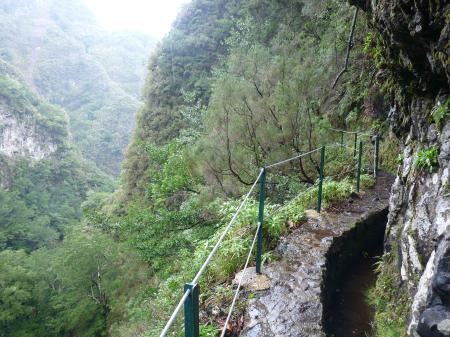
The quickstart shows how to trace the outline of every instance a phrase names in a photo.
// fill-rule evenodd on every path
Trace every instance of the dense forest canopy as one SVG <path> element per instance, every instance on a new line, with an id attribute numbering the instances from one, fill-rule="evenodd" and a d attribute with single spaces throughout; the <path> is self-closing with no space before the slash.
<path id="1" fill-rule="evenodd" d="M 379 64 L 377 37 L 366 33 L 366 18 L 358 15 L 348 69 L 333 89 L 332 85 L 345 60 L 354 8 L 339 0 L 194 0 L 185 6 L 165 38 L 149 53 L 153 41 L 144 35 L 127 33 L 107 34 L 98 29 L 91 14 L 77 1 L 3 1 L 0 5 L 0 57 L 6 70 L 0 73 L 0 117 L 5 110 L 20 122 L 29 114 L 37 135 L 43 136 L 43 158 L 30 158 L 30 153 L 1 158 L 0 215 L 0 337 L 49 336 L 157 336 L 186 281 L 194 275 L 261 166 L 338 140 L 331 127 L 386 133 L 382 161 L 387 169 L 394 169 L 397 147 L 388 136 L 384 96 L 374 75 Z M 317 191 L 318 157 L 313 155 L 275 172 L 268 187 L 265 261 L 274 257 L 270 250 L 292 223 L 299 223 Z M 230 300 L 229 279 L 242 265 L 258 204 L 252 198 L 200 286 L 205 290 L 202 305 L 209 318 L 202 323 L 202 336 L 213 336 L 224 313 L 214 308 Z M 345 159 L 338 152 L 330 149 L 324 204 L 350 196 L 354 161 Z M 123 150 L 128 143 L 123 166 L 115 192 L 107 175 L 118 174 Z M 140 87 L 144 82 L 141 61 L 148 59 L 148 73 L 142 93 L 143 107 L 139 107 Z M 367 186 L 374 182 L 366 175 Z"/>

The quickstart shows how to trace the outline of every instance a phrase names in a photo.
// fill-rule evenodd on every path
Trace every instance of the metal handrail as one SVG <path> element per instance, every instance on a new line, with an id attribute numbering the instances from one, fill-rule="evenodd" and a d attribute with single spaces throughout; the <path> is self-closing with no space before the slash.
<path id="1" fill-rule="evenodd" d="M 340 132 L 351 134 L 356 134 L 359 132 L 357 131 L 348 131 L 340 129 L 329 128 L 331 129 L 328 129 L 333 131 Z"/>
<path id="2" fill-rule="evenodd" d="M 168 321 L 165 326 L 160 335 L 160 337 L 162 337 L 166 336 L 168 332 L 175 320 L 179 312 L 184 304 L 190 293 L 190 290 L 187 290 L 184 294 Z"/>
<path id="3" fill-rule="evenodd" d="M 242 209 L 247 202 L 259 181 L 261 183 L 260 200 L 260 205 L 258 225 L 242 274 L 221 334 L 221 337 L 224 337 L 227 325 L 230 319 L 239 294 L 244 275 L 249 263 L 252 252 L 256 242 L 258 242 L 257 249 L 257 273 L 260 273 L 262 236 L 262 227 L 264 208 L 264 195 L 266 170 L 289 162 L 298 159 L 316 152 L 321 151 L 320 176 L 319 180 L 318 203 L 318 212 L 320 212 L 321 206 L 322 185 L 324 177 L 324 171 L 325 146 L 324 146 L 269 165 L 261 169 L 256 179 L 242 201 L 220 237 L 192 281 L 189 285 L 196 286 L 200 278 L 206 269 L 219 248 L 225 237 L 235 222 Z M 165 337 L 173 324 L 183 305 L 191 302 L 186 302 L 191 294 L 197 297 L 197 317 L 198 315 L 198 288 L 186 288 L 183 295 L 161 333 L 159 337 Z M 359 191 L 359 179 L 361 168 L 362 142 L 360 141 L 359 145 L 357 191 Z M 355 149 L 354 156 L 356 156 L 356 140 L 358 133 L 344 130 L 331 129 L 331 130 L 353 134 L 355 134 Z M 330 144 L 329 147 L 340 147 L 351 148 L 341 142 L 340 144 Z M 377 166 L 373 166 L 375 175 Z M 377 136 L 377 148 L 379 137 Z M 373 159 L 377 162 L 377 156 Z"/>
<path id="4" fill-rule="evenodd" d="M 241 289 L 242 282 L 246 273 L 247 269 L 253 250 L 254 247 L 257 240 L 258 233 L 261 227 L 261 222 L 258 222 L 258 226 L 255 235 L 245 264 L 240 278 L 238 284 L 232 303 L 230 307 L 228 315 L 223 327 L 222 332 L 220 337 L 224 337 L 227 330 L 227 327 L 230 319 L 237 300 L 239 295 L 240 287 Z"/>
<path id="5" fill-rule="evenodd" d="M 191 283 L 196 284 L 212 258 L 219 247 L 221 242 L 222 242 L 229 230 L 236 220 L 238 215 L 250 196 L 264 171 L 262 168 L 256 180 L 255 181 L 247 194 L 236 211 L 233 217 L 224 231 L 213 249 L 195 277 Z"/>
<path id="6" fill-rule="evenodd" d="M 263 173 L 264 169 L 261 170 L 258 176 L 249 191 L 246 195 L 222 234 L 214 247 L 203 264 L 191 283 L 192 284 L 197 284 L 201 276 L 207 267 L 211 259 L 212 259 L 229 230 L 235 222 L 241 210 L 246 203 L 250 195 L 253 191 L 260 178 Z M 184 294 L 161 333 L 159 337 L 165 337 L 176 318 L 183 305 L 186 301 L 191 291 L 187 289 Z"/>
<path id="7" fill-rule="evenodd" d="M 266 170 L 267 169 L 283 164 L 284 164 L 293 160 L 301 158 L 305 156 L 321 150 L 321 148 L 317 148 L 308 152 L 300 154 L 291 158 L 278 162 L 265 166 Z"/>
<path id="8" fill-rule="evenodd" d="M 370 132 L 351 131 L 349 131 L 340 129 L 330 128 L 328 129 L 330 130 L 343 133 L 353 134 L 357 134 L 359 136 L 373 136 L 376 135 Z"/>

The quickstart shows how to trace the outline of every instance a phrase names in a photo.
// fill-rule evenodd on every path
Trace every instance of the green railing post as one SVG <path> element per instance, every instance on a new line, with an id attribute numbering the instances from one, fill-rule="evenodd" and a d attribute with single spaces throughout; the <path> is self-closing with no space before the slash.
<path id="1" fill-rule="evenodd" d="M 345 146 L 344 145 L 344 133 L 345 132 L 341 131 L 341 147 Z"/>
<path id="2" fill-rule="evenodd" d="M 362 158 L 362 151 L 363 143 L 364 142 L 360 141 L 359 146 L 358 163 L 357 175 L 356 188 L 357 192 L 359 192 L 360 188 L 360 178 L 361 174 Z"/>
<path id="3" fill-rule="evenodd" d="M 184 305 L 185 325 L 185 337 L 199 337 L 199 288 L 198 284 L 185 284 L 184 291 L 190 290 L 190 293 Z"/>
<path id="4" fill-rule="evenodd" d="M 317 210 L 317 212 L 321 212 L 322 197 L 322 193 L 324 176 L 324 171 L 325 151 L 325 146 L 322 146 L 321 150 L 320 163 L 320 170 L 318 195 Z"/>
<path id="5" fill-rule="evenodd" d="M 375 150 L 374 167 L 374 177 L 376 178 L 378 173 L 378 169 L 379 153 L 379 138 L 380 140 L 379 134 L 377 134 L 375 140 Z"/>
<path id="6" fill-rule="evenodd" d="M 353 154 L 354 158 L 356 158 L 357 150 L 357 142 L 358 134 L 357 131 L 354 135 L 354 150 Z"/>
<path id="7" fill-rule="evenodd" d="M 263 233 L 263 229 L 262 229 L 264 218 L 264 213 L 265 193 L 266 171 L 263 167 L 262 172 L 260 179 L 259 207 L 258 221 L 259 227 L 257 235 L 256 258 L 256 273 L 261 274 L 262 253 Z"/>

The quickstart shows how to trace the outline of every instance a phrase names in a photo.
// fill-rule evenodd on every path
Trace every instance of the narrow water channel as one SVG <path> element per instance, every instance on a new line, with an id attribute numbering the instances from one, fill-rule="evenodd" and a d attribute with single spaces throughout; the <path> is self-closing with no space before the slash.
<path id="1" fill-rule="evenodd" d="M 376 279 L 376 275 L 374 271 L 374 265 L 377 260 L 375 256 L 379 256 L 382 252 L 381 250 L 374 256 L 367 256 L 359 261 L 355 261 L 349 268 L 343 277 L 341 286 L 335 289 L 334 294 L 334 300 L 331 306 L 331 315 L 330 326 L 331 336 L 338 337 L 365 337 L 372 336 L 372 329 L 371 322 L 373 321 L 374 311 L 372 307 L 367 303 L 367 293 L 370 288 L 375 285 Z"/>
<path id="2" fill-rule="evenodd" d="M 340 237 L 335 239 L 327 255 L 326 277 L 323 302 L 324 308 L 324 324 L 328 337 L 372 337 L 372 326 L 374 310 L 368 303 L 367 298 L 368 289 L 375 285 L 376 280 L 375 265 L 377 258 L 382 255 L 383 248 L 384 232 L 387 219 L 387 211 L 371 217 Z"/>

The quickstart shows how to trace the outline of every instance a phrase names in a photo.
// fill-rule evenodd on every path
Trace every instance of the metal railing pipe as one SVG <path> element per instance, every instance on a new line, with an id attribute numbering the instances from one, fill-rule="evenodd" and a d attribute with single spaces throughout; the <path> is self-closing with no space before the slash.
<path id="1" fill-rule="evenodd" d="M 321 151 L 320 161 L 319 176 L 318 198 L 317 207 L 317 212 L 321 212 L 322 197 L 322 193 L 324 176 L 324 172 L 325 154 L 325 146 L 322 146 Z"/>
<path id="2" fill-rule="evenodd" d="M 263 173 L 263 169 L 261 169 L 260 173 L 242 202 L 241 203 L 237 210 L 222 234 L 214 247 L 203 264 L 195 277 L 191 283 L 196 284 L 205 270 L 213 256 L 214 256 L 219 247 L 221 243 L 224 239 L 229 230 L 236 220 L 242 208 L 245 204 L 250 196 Z"/>
<path id="3" fill-rule="evenodd" d="M 190 293 L 190 290 L 186 290 L 183 296 L 179 302 L 177 306 L 166 324 L 160 335 L 160 337 L 165 337 L 167 334 L 170 328 L 174 322 L 179 312 L 183 306 Z"/>
<path id="4" fill-rule="evenodd" d="M 379 152 L 379 135 L 378 133 L 375 137 L 375 144 L 374 161 L 374 171 L 373 173 L 375 178 L 377 177 L 378 173 Z"/>
<path id="5" fill-rule="evenodd" d="M 184 288 L 185 292 L 190 292 L 184 305 L 184 315 L 185 337 L 199 337 L 199 288 L 198 284 L 185 284 Z"/>
<path id="6" fill-rule="evenodd" d="M 258 224 L 257 238 L 256 253 L 256 273 L 261 274 L 262 251 L 263 233 L 263 229 L 262 225 L 264 220 L 264 215 L 265 193 L 266 171 L 263 167 L 262 172 L 260 179 L 259 203 Z"/>
<path id="7" fill-rule="evenodd" d="M 358 193 L 360 190 L 360 180 L 361 172 L 362 160 L 362 156 L 363 142 L 361 141 L 360 140 L 359 147 L 358 163 L 357 174 L 356 189 Z"/>
<path id="8" fill-rule="evenodd" d="M 304 153 L 301 154 L 291 158 L 278 162 L 265 166 L 266 170 L 273 167 L 281 165 L 294 160 L 297 159 L 301 158 L 307 155 L 311 154 L 320 150 L 320 148 L 319 148 L 312 150 L 308 152 Z"/>

